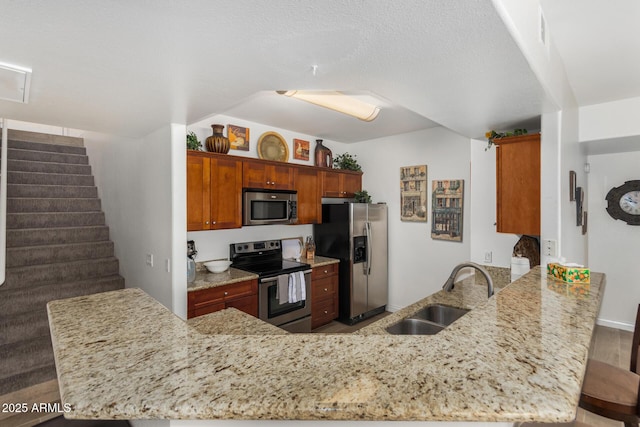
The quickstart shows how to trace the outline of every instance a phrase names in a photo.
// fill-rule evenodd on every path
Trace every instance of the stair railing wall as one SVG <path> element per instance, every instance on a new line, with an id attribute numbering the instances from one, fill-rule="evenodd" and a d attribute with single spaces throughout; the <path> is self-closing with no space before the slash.
<path id="1" fill-rule="evenodd" d="M 4 284 L 6 276 L 6 227 L 7 205 L 7 181 L 8 133 L 8 120 L 0 118 L 0 125 L 2 128 L 2 141 L 0 165 L 0 254 L 3 256 L 0 256 L 0 285 Z"/>

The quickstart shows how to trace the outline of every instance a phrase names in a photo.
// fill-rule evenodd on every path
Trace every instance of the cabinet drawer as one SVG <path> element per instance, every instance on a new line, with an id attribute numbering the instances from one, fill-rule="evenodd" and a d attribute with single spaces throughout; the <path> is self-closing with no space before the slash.
<path id="1" fill-rule="evenodd" d="M 329 298 L 325 299 L 322 299 L 318 301 L 314 301 L 314 304 L 312 308 L 312 327 L 314 328 L 322 325 L 328 323 L 338 317 L 337 304 L 337 299 L 333 298 Z"/>
<path id="2" fill-rule="evenodd" d="M 337 277 L 333 276 L 319 279 L 312 279 L 312 295 L 314 299 L 321 298 L 325 296 L 337 294 L 338 290 L 337 282 Z"/>
<path id="3" fill-rule="evenodd" d="M 190 306 L 188 312 L 188 318 L 191 318 L 211 313 L 225 309 L 225 304 L 221 299 L 219 302 L 209 303 L 203 303 L 197 307 L 193 306 L 195 307 Z"/>
<path id="4" fill-rule="evenodd" d="M 318 279 L 322 279 L 324 277 L 335 275 L 338 273 L 338 263 L 334 263 L 327 265 L 313 268 L 312 273 L 312 280 Z"/>
<path id="5" fill-rule="evenodd" d="M 215 302 L 257 294 L 257 279 L 246 281 L 192 292 L 188 293 L 188 304 L 190 309 L 195 308 Z"/>

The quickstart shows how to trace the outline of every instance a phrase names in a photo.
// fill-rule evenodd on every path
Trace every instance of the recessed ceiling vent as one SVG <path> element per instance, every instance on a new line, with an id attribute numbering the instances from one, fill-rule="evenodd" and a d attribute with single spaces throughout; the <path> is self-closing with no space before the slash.
<path id="1" fill-rule="evenodd" d="M 32 70 L 31 69 L 4 63 L 0 63 L 0 99 L 23 103 L 28 103 L 29 97 L 29 90 Z"/>

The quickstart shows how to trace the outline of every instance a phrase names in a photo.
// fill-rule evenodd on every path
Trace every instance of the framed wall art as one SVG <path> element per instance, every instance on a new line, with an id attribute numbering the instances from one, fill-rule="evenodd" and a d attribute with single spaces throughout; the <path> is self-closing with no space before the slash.
<path id="1" fill-rule="evenodd" d="M 232 149 L 244 151 L 249 151 L 250 145 L 250 129 L 234 125 L 228 124 L 228 136 L 230 144 Z"/>
<path id="2" fill-rule="evenodd" d="M 570 171 L 569 172 L 569 187 L 570 187 L 569 191 L 570 201 L 575 201 L 576 178 L 576 172 L 572 170 Z"/>
<path id="3" fill-rule="evenodd" d="M 309 150 L 310 142 L 305 140 L 297 139 L 293 139 L 294 147 L 294 159 L 303 160 L 309 160 Z"/>
<path id="4" fill-rule="evenodd" d="M 463 208 L 464 180 L 434 180 L 432 183 L 432 217 L 431 236 L 433 239 L 462 242 L 463 220 Z"/>
<path id="5" fill-rule="evenodd" d="M 420 165 L 418 166 L 409 166 L 400 168 L 401 211 L 401 221 L 423 222 L 427 222 L 427 165 Z"/>
<path id="6" fill-rule="evenodd" d="M 576 187 L 575 191 L 576 211 L 576 226 L 583 226 L 583 211 L 584 195 L 584 191 L 582 187 Z"/>

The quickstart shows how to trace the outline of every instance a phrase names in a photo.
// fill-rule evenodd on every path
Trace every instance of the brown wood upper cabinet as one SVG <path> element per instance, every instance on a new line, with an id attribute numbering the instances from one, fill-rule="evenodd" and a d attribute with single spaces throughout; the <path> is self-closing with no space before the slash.
<path id="1" fill-rule="evenodd" d="M 281 164 L 277 162 L 272 162 L 261 160 L 243 160 L 243 188 L 255 188 L 281 190 L 294 190 L 294 168 L 285 163 Z"/>
<path id="2" fill-rule="evenodd" d="M 497 211 L 497 232 L 532 235 L 540 235 L 540 134 L 527 135 L 503 138 L 495 140 L 496 146 Z"/>
<path id="3" fill-rule="evenodd" d="M 295 167 L 295 188 L 297 192 L 297 202 L 298 224 L 313 224 L 320 223 L 322 218 L 321 193 L 321 182 L 320 173 L 317 168 L 307 167 Z"/>
<path id="4" fill-rule="evenodd" d="M 321 172 L 322 180 L 322 197 L 326 197 L 349 198 L 354 197 L 355 192 L 360 191 L 362 187 L 362 172 L 347 171 L 339 170 L 324 170 Z"/>
<path id="5" fill-rule="evenodd" d="M 187 231 L 217 229 L 240 228 L 242 224 L 242 161 L 237 158 L 196 151 L 187 151 Z"/>

